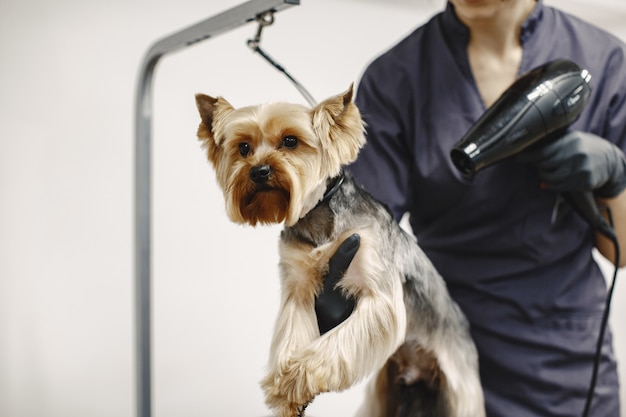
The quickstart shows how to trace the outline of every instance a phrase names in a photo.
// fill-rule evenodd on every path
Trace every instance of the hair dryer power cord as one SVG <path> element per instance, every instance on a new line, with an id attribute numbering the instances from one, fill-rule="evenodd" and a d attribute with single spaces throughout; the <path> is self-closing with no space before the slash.
<path id="1" fill-rule="evenodd" d="M 612 231 L 599 231 L 604 235 L 611 240 L 614 246 L 615 255 L 614 262 L 614 273 L 609 287 L 599 331 L 593 365 L 591 380 L 586 399 L 585 407 L 582 416 L 587 417 L 589 416 L 590 411 L 596 385 L 602 353 L 602 348 L 609 317 L 611 303 L 615 287 L 620 261 L 620 249 L 618 240 L 614 232 Z M 611 212 L 608 207 L 604 207 L 608 217 L 609 223 L 613 228 L 613 221 Z"/>

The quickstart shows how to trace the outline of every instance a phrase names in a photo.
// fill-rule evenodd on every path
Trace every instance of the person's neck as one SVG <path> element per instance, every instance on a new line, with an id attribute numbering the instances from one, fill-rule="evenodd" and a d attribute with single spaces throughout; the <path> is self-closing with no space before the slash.
<path id="1" fill-rule="evenodd" d="M 520 1 L 510 2 L 510 6 L 505 6 L 501 7 L 491 15 L 478 19 L 466 19 L 464 22 L 470 32 L 470 41 L 469 48 L 478 47 L 495 55 L 503 55 L 514 46 L 520 46 L 520 35 L 522 26 L 536 4 L 536 0 L 518 0 Z"/>

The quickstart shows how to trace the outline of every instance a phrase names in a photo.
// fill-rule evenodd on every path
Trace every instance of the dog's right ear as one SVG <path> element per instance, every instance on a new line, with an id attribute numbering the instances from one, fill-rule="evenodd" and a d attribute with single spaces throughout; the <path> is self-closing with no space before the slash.
<path id="1" fill-rule="evenodd" d="M 212 97 L 204 94 L 196 94 L 195 98 L 196 100 L 196 105 L 200 114 L 203 124 L 210 130 L 212 131 L 213 117 L 218 99 Z"/>
<path id="2" fill-rule="evenodd" d="M 219 125 L 218 121 L 228 113 L 234 109 L 226 100 L 221 97 L 216 98 L 203 94 L 196 94 L 195 98 L 197 107 L 202 121 L 198 128 L 197 137 L 207 149 L 209 158 L 213 163 L 216 160 L 221 141 L 223 140 L 223 135 L 219 130 Z"/>
<path id="3" fill-rule="evenodd" d="M 203 94 L 196 94 L 195 98 L 197 107 L 201 117 L 201 122 L 198 128 L 197 133 L 198 140 L 202 143 L 202 146 L 206 148 L 208 160 L 216 166 L 220 158 L 219 134 L 214 131 L 214 123 L 218 118 L 218 109 L 220 99 Z"/>

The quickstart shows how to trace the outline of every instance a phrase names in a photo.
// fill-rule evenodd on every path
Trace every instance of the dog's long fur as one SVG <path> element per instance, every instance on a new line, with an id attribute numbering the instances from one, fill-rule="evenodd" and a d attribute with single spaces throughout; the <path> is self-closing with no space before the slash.
<path id="1" fill-rule="evenodd" d="M 267 404 L 281 417 L 295 417 L 300 409 L 322 392 L 345 390 L 374 372 L 379 371 L 359 412 L 360 417 L 400 416 L 483 417 L 485 413 L 479 377 L 477 352 L 470 336 L 467 321 L 448 293 L 444 282 L 413 238 L 400 228 L 387 209 L 356 184 L 349 173 L 331 198 L 323 199 L 324 193 L 342 172 L 342 167 L 354 160 L 365 141 L 362 122 L 358 109 L 352 102 L 351 86 L 348 91 L 327 100 L 312 109 L 293 104 L 275 103 L 236 109 L 223 99 L 197 94 L 196 101 L 202 120 L 198 132 L 225 196 L 227 213 L 234 222 L 252 224 L 285 223 L 279 245 L 282 297 L 271 349 L 267 375 L 262 382 Z M 355 232 L 360 235 L 360 248 L 339 284 L 343 292 L 357 300 L 353 313 L 341 324 L 320 336 L 314 309 L 315 298 L 319 293 L 330 259 L 344 240 Z M 407 389 L 419 396 L 406 396 Z"/>

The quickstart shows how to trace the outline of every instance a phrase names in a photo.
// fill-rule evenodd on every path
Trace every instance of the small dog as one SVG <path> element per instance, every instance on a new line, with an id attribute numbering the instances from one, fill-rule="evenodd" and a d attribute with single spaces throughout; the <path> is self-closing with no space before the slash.
<path id="1" fill-rule="evenodd" d="M 280 417 L 297 417 L 319 393 L 345 390 L 375 371 L 380 371 L 358 415 L 362 417 L 400 416 L 481 417 L 485 415 L 483 395 L 478 372 L 478 358 L 465 317 L 449 295 L 445 283 L 412 237 L 401 229 L 385 206 L 357 186 L 349 174 L 343 174 L 343 166 L 353 162 L 365 142 L 364 127 L 359 111 L 352 101 L 352 85 L 347 91 L 326 100 L 312 109 L 297 104 L 273 103 L 236 109 L 224 99 L 197 94 L 196 102 L 201 118 L 198 135 L 216 172 L 216 178 L 224 193 L 227 213 L 232 221 L 251 225 L 284 223 L 280 241 L 281 303 L 271 346 L 268 373 L 261 383 L 269 407 Z M 314 308 L 330 259 L 344 240 L 355 233 L 360 236 L 360 248 L 338 285 L 345 296 L 356 299 L 354 311 L 344 322 L 320 336 Z M 421 399 L 406 395 L 406 389 L 416 386 Z"/>

